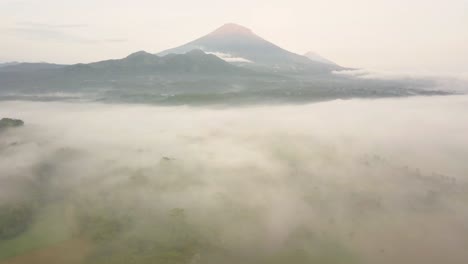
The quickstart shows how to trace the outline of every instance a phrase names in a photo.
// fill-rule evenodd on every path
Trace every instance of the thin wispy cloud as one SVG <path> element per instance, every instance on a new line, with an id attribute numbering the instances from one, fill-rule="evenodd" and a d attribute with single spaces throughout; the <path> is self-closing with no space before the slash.
<path id="1" fill-rule="evenodd" d="M 97 40 L 89 39 L 76 35 L 70 34 L 60 30 L 47 28 L 25 27 L 15 27 L 9 29 L 9 32 L 17 36 L 21 36 L 22 38 L 40 40 L 49 40 L 66 42 L 85 43 L 95 43 Z"/>
<path id="2" fill-rule="evenodd" d="M 6 29 L 10 34 L 24 38 L 38 40 L 56 41 L 86 44 L 93 44 L 101 42 L 107 42 L 114 43 L 127 42 L 126 38 L 113 37 L 100 39 L 81 36 L 77 31 L 77 30 L 89 28 L 91 26 L 87 24 L 70 23 L 62 24 L 54 24 L 31 22 L 19 22 L 13 27 Z"/>
<path id="3" fill-rule="evenodd" d="M 20 22 L 16 24 L 19 26 L 31 27 L 40 28 L 58 29 L 63 28 L 85 28 L 89 26 L 88 24 L 71 24 L 73 23 L 67 24 L 51 24 L 45 23 L 27 22 Z"/>

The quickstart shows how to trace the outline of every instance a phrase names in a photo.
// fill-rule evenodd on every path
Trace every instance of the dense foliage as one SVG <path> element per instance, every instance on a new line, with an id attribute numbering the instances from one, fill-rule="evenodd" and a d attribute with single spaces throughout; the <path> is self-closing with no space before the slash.
<path id="1" fill-rule="evenodd" d="M 10 239 L 20 234 L 25 231 L 32 221 L 33 213 L 33 206 L 30 204 L 22 203 L 16 204 L 12 204 L 0 206 L 0 240 Z"/>
<path id="2" fill-rule="evenodd" d="M 25 125 L 23 124 L 25 123 L 21 120 L 17 119 L 6 118 L 2 118 L 0 121 L 0 131 L 10 127 L 17 127 Z"/>

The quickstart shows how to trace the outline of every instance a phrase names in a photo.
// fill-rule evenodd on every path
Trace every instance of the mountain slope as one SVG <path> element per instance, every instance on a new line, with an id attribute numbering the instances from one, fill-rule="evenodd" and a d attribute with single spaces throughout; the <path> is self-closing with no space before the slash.
<path id="1" fill-rule="evenodd" d="M 226 24 L 207 35 L 181 46 L 161 52 L 157 55 L 164 55 L 172 53 L 181 54 L 188 52 L 194 49 L 199 49 L 205 52 L 215 54 L 227 61 L 231 61 L 244 66 L 262 66 L 277 69 L 285 70 L 312 69 L 318 71 L 328 71 L 340 69 L 340 66 L 310 60 L 306 57 L 290 52 L 256 35 L 249 29 L 239 25 L 233 24 Z"/>
<path id="2" fill-rule="evenodd" d="M 315 61 L 327 64 L 335 65 L 337 64 L 330 60 L 329 60 L 318 54 L 314 52 L 310 51 L 303 55 L 313 61 Z"/>
<path id="3" fill-rule="evenodd" d="M 82 65 L 74 65 L 67 68 L 67 70 L 72 70 L 75 68 L 86 67 L 92 70 L 102 71 L 110 73 L 140 74 L 144 73 L 151 74 L 163 73 L 168 74 L 181 74 L 185 73 L 206 74 L 237 74 L 246 73 L 246 70 L 230 64 L 211 54 L 207 54 L 200 50 L 193 50 L 185 54 L 169 54 L 165 56 L 159 56 L 143 51 L 136 52 L 122 59 L 110 60 L 103 61 Z"/>
<path id="4" fill-rule="evenodd" d="M 179 86 L 193 87 L 195 82 L 203 81 L 203 85 L 208 86 L 229 83 L 239 78 L 245 78 L 255 76 L 263 77 L 252 71 L 232 65 L 212 54 L 207 54 L 200 50 L 193 50 L 185 54 L 170 54 L 162 57 L 142 51 L 134 53 L 122 59 L 107 60 L 86 64 L 78 64 L 67 66 L 59 66 L 32 71 L 19 70 L 13 71 L 0 71 L 0 90 L 25 89 L 68 89 L 122 87 L 132 88 L 137 87 L 158 87 L 167 86 L 171 83 L 185 81 Z"/>

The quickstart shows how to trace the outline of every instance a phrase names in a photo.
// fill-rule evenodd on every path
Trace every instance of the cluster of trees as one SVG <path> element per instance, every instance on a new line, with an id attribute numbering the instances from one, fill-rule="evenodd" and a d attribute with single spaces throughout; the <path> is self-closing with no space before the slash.
<path id="1" fill-rule="evenodd" d="M 34 207 L 32 203 L 22 202 L 20 203 L 8 204 L 0 206 L 0 241 L 12 238 L 24 232 L 31 223 L 33 219 L 33 215 Z"/>
<path id="2" fill-rule="evenodd" d="M 172 170 L 173 162 L 163 158 L 161 169 L 171 181 L 162 183 L 154 180 L 143 172 L 125 171 L 121 173 L 130 175 L 115 185 L 96 184 L 75 186 L 69 189 L 63 184 L 58 184 L 63 178 L 54 173 L 55 162 L 50 162 L 37 167 L 34 172 L 37 179 L 18 184 L 24 187 L 16 192 L 22 194 L 22 202 L 4 203 L 0 206 L 0 244 L 19 236 L 35 223 L 36 217 L 48 203 L 55 203 L 64 208 L 63 221 L 69 221 L 74 230 L 73 236 L 90 242 L 92 249 L 86 259 L 87 263 L 96 264 L 113 263 L 136 263 L 140 264 L 153 263 L 180 264 L 185 263 L 250 263 L 254 264 L 295 263 L 356 263 L 355 256 L 337 240 L 332 239 L 327 235 L 312 232 L 310 228 L 302 227 L 292 231 L 285 241 L 269 249 L 261 243 L 267 243 L 268 231 L 262 229 L 264 217 L 261 209 L 251 210 L 235 203 L 230 207 L 221 206 L 210 210 L 210 216 L 201 219 L 195 208 L 181 208 L 172 206 L 158 195 L 177 189 L 183 189 L 187 184 L 187 179 L 180 181 Z M 141 194 L 148 195 L 152 202 L 143 206 L 138 203 Z M 231 228 L 243 233 L 239 239 L 231 232 L 224 232 Z M 29 183 L 27 188 L 22 185 Z M 227 217 L 233 222 L 226 221 Z M 242 241 L 247 241 L 245 246 Z"/>
<path id="3" fill-rule="evenodd" d="M 6 118 L 2 118 L 0 121 L 0 131 L 1 131 L 10 127 L 17 127 L 22 126 L 24 125 L 24 121 L 17 119 Z"/>

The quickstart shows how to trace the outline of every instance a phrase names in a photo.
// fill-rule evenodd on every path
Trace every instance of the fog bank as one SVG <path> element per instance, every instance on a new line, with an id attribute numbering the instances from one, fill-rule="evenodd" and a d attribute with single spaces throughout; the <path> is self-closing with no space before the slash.
<path id="1" fill-rule="evenodd" d="M 10 101 L 0 103 L 0 117 L 19 118 L 26 122 L 24 127 L 6 130 L 0 134 L 0 207 L 25 200 L 30 196 L 40 197 L 31 214 L 41 216 L 54 209 L 65 214 L 61 241 L 77 237 L 86 239 L 93 249 L 86 252 L 85 262 L 98 263 L 125 263 L 125 257 L 134 258 L 136 263 L 145 263 L 163 258 L 172 263 L 314 263 L 466 263 L 468 236 L 467 182 L 468 178 L 468 96 L 442 96 L 368 100 L 340 100 L 304 105 L 261 106 L 222 108 L 167 107 L 115 104 Z M 0 261 L 19 254 L 10 254 L 0 236 Z M 126 246 L 139 244 L 145 245 L 132 255 Z M 25 232 L 34 227 L 41 217 L 33 217 Z M 126 248 L 126 256 L 121 258 L 122 248 Z"/>

